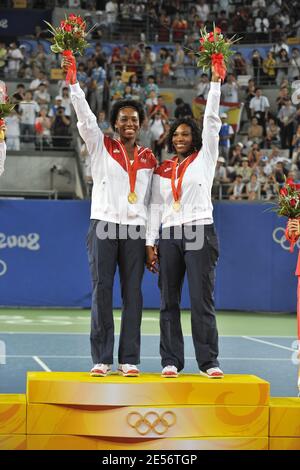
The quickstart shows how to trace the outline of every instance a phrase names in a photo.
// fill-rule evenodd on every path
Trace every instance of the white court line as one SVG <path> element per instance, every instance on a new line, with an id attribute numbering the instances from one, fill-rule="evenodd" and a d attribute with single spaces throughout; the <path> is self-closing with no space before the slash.
<path id="1" fill-rule="evenodd" d="M 23 332 L 15 331 L 3 331 L 5 332 L 0 331 L 0 336 L 5 335 L 15 335 L 19 334 L 24 335 L 28 334 L 35 335 L 79 335 L 86 336 L 90 334 L 90 332 L 55 332 L 33 331 L 27 331 Z M 289 338 L 296 339 L 296 335 L 292 336 L 286 335 L 255 335 L 256 338 Z M 239 335 L 219 335 L 219 338 L 250 338 L 250 337 Z M 142 337 L 147 336 L 151 336 L 156 337 L 161 336 L 158 334 L 142 333 Z M 191 337 L 191 334 L 185 334 L 184 337 Z M 116 337 L 120 336 L 117 333 Z"/>
<path id="2" fill-rule="evenodd" d="M 259 339 L 247 336 L 242 336 L 242 338 L 252 341 L 268 345 L 282 349 L 294 352 L 296 351 L 295 349 L 284 346 L 274 343 L 267 341 L 266 341 Z"/>
<path id="3" fill-rule="evenodd" d="M 40 357 L 47 359 L 91 359 L 91 356 L 69 355 L 40 355 L 39 357 L 35 356 L 27 355 L 6 355 L 5 358 L 34 358 L 43 368 L 47 367 L 41 360 Z M 255 358 L 251 357 L 240 358 L 232 357 L 219 357 L 220 360 L 248 361 L 290 361 L 290 358 L 273 358 L 275 357 L 270 358 L 262 357 L 264 358 L 259 357 Z M 160 360 L 160 356 L 141 356 L 141 360 Z M 185 357 L 185 360 L 195 360 L 195 356 L 191 357 L 187 356 L 189 357 Z M 117 359 L 117 356 L 114 356 L 114 359 Z M 47 371 L 51 371 L 48 367 Z M 44 367 L 42 366 L 42 362 L 44 365 Z M 0 356 L 0 358 L 5 356 Z"/>
<path id="4" fill-rule="evenodd" d="M 40 366 L 43 369 L 48 372 L 51 372 L 51 369 L 37 356 L 31 356 Z"/>

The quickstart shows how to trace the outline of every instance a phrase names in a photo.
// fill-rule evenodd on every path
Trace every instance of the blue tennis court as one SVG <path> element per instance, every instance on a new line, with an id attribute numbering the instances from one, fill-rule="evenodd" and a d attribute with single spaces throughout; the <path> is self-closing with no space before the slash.
<path id="1" fill-rule="evenodd" d="M 1 348 L 0 383 L 0 393 L 24 393 L 26 388 L 26 371 L 88 371 L 91 366 L 89 343 L 89 335 L 85 333 L 76 333 L 9 332 L 0 334 Z M 291 336 L 230 336 L 220 336 L 220 362 L 225 373 L 232 374 L 254 374 L 270 382 L 272 396 L 297 396 L 298 392 L 297 383 L 298 367 L 295 361 L 296 351 L 296 338 Z M 159 354 L 159 336 L 154 334 L 147 334 L 142 336 L 141 365 L 141 372 L 160 372 L 161 368 Z M 194 374 L 198 372 L 191 336 L 185 336 L 185 355 L 186 361 L 183 373 Z M 116 338 L 115 351 L 117 351 L 118 336 Z M 117 357 L 113 366 L 117 365 Z"/>

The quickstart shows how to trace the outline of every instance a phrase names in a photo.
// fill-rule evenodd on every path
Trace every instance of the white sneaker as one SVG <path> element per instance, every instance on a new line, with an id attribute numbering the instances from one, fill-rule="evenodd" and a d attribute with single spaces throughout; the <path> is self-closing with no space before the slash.
<path id="1" fill-rule="evenodd" d="M 224 376 L 224 374 L 222 370 L 218 367 L 212 367 L 214 368 L 210 368 L 205 371 L 200 370 L 200 375 L 204 376 L 208 378 L 214 378 L 212 379 L 223 378 Z"/>
<path id="2" fill-rule="evenodd" d="M 111 369 L 111 365 L 107 364 L 99 363 L 100 364 L 95 364 L 93 368 L 91 369 L 90 374 L 93 377 L 102 377 L 106 376 L 110 374 L 112 370 Z"/>
<path id="3" fill-rule="evenodd" d="M 139 370 L 136 365 L 126 364 L 119 364 L 118 369 L 118 371 L 119 375 L 123 375 L 125 377 L 135 377 L 139 376 Z"/>
<path id="4" fill-rule="evenodd" d="M 178 376 L 178 371 L 177 367 L 172 365 L 167 365 L 169 366 L 164 367 L 162 371 L 161 376 L 165 378 L 177 378 Z"/>

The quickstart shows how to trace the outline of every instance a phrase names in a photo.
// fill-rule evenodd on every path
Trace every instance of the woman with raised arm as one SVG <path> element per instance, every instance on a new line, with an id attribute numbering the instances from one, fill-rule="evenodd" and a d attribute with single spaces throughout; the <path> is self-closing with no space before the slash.
<path id="1" fill-rule="evenodd" d="M 191 306 L 192 334 L 196 358 L 201 375 L 211 378 L 223 378 L 223 373 L 219 367 L 218 356 L 218 334 L 216 324 L 213 293 L 214 285 L 215 269 L 218 257 L 218 241 L 213 222 L 211 192 L 218 154 L 219 133 L 221 126 L 219 115 L 220 87 L 220 77 L 213 69 L 211 82 L 205 110 L 202 135 L 194 120 L 187 118 L 177 119 L 171 127 L 169 135 L 169 150 L 177 154 L 171 159 L 164 161 L 155 171 L 153 179 L 146 240 L 147 266 L 153 273 L 159 269 L 159 285 L 161 292 L 160 331 L 160 349 L 163 377 L 177 377 L 179 372 L 184 368 L 184 343 L 180 318 L 180 305 L 181 293 L 185 272 L 187 272 Z M 156 239 L 159 239 L 157 254 Z M 163 225 L 159 236 L 160 224 Z"/>
<path id="2" fill-rule="evenodd" d="M 91 371 L 91 376 L 105 376 L 111 372 L 113 361 L 114 335 L 113 304 L 113 286 L 116 268 L 119 267 L 121 290 L 123 304 L 118 356 L 119 363 L 118 372 L 124 376 L 139 376 L 138 365 L 140 361 L 140 331 L 142 311 L 142 301 L 141 284 L 144 271 L 145 255 L 145 239 L 144 234 L 147 215 L 147 209 L 153 172 L 156 166 L 156 160 L 151 149 L 140 147 L 136 144 L 137 136 L 145 116 L 141 104 L 133 100 L 121 100 L 116 102 L 111 112 L 111 123 L 113 130 L 117 132 L 118 138 L 114 139 L 103 134 L 98 126 L 96 117 L 89 107 L 79 83 L 75 78 L 70 86 L 71 98 L 78 120 L 77 127 L 91 157 L 91 170 L 93 182 L 90 228 L 88 234 L 88 252 L 93 285 L 91 329 L 91 351 L 94 365 Z M 72 61 L 64 57 L 62 64 L 65 73 L 72 65 Z"/>

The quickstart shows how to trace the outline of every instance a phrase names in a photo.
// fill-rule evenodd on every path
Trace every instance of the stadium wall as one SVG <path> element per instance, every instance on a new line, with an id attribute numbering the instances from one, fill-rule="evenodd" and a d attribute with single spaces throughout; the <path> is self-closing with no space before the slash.
<path id="1" fill-rule="evenodd" d="M 91 293 L 90 280 L 85 242 L 89 221 L 89 201 L 12 200 L 0 200 L 0 306 L 16 306 L 71 307 L 86 308 L 90 306 Z M 214 215 L 220 242 L 220 259 L 218 263 L 215 296 L 217 309 L 269 311 L 296 311 L 296 279 L 294 275 L 298 248 L 291 255 L 284 237 L 285 219 L 279 219 L 275 213 L 269 211 L 270 205 L 259 203 L 240 203 L 220 202 L 215 204 Z M 143 284 L 144 308 L 158 308 L 160 303 L 156 277 L 146 271 Z M 116 281 L 114 292 L 114 307 L 121 307 L 121 302 L 119 286 Z M 182 307 L 189 308 L 188 289 L 185 283 L 182 298 Z"/>

